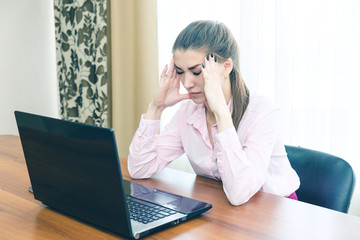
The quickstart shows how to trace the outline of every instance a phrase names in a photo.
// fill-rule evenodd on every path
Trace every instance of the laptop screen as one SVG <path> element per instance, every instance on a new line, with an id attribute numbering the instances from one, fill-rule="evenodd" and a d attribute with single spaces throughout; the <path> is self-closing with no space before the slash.
<path id="1" fill-rule="evenodd" d="M 15 112 L 17 123 L 28 170 L 35 198 L 54 209 L 66 213 L 107 228 L 117 233 L 127 235 L 131 234 L 131 227 L 127 216 L 128 212 L 124 200 L 124 190 L 113 130 L 34 115 L 21 112 Z"/>

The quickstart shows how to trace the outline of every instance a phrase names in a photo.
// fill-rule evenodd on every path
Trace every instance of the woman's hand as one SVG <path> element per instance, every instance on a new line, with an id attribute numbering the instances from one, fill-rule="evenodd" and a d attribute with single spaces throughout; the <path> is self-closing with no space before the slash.
<path id="1" fill-rule="evenodd" d="M 225 69 L 223 64 L 219 63 L 217 57 L 210 53 L 205 59 L 203 66 L 202 72 L 204 79 L 205 84 L 204 89 L 205 95 L 207 100 L 207 104 L 210 109 L 209 110 L 214 113 L 218 112 L 224 108 L 228 109 L 227 106 L 226 99 L 225 99 L 223 86 L 224 86 L 226 80 L 224 74 L 225 76 Z"/>
<path id="2" fill-rule="evenodd" d="M 233 126 L 231 115 L 227 103 L 231 97 L 231 88 L 230 81 L 226 75 L 227 73 L 226 64 L 225 62 L 219 63 L 217 57 L 212 54 L 206 56 L 203 66 L 202 72 L 205 84 L 204 89 L 205 94 L 207 103 L 208 110 L 212 112 L 215 116 L 218 127 L 218 132 L 220 132 L 232 126 Z"/>
<path id="3" fill-rule="evenodd" d="M 180 86 L 180 79 L 176 71 L 174 63 L 174 59 L 172 59 L 169 67 L 166 65 L 161 74 L 160 78 L 159 87 L 156 94 L 154 99 L 150 105 L 149 105 L 147 113 L 145 119 L 160 119 L 162 111 L 167 107 L 171 106 L 183 100 L 190 98 L 188 94 L 179 94 Z"/>

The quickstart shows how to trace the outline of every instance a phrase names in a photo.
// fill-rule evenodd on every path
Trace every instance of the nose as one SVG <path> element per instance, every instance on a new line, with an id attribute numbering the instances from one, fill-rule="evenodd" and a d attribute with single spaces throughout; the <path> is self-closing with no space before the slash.
<path id="1" fill-rule="evenodd" d="M 195 84 L 194 77 L 189 74 L 186 74 L 184 77 L 183 81 L 182 82 L 182 83 L 184 87 L 184 88 L 189 89 L 191 89 Z"/>

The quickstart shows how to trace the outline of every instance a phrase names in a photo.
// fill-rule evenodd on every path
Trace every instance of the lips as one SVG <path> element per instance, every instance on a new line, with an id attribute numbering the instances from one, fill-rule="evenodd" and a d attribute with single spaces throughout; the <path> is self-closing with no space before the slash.
<path id="1" fill-rule="evenodd" d="M 191 98 L 195 98 L 199 96 L 201 93 L 202 92 L 193 92 L 189 93 L 189 94 Z"/>

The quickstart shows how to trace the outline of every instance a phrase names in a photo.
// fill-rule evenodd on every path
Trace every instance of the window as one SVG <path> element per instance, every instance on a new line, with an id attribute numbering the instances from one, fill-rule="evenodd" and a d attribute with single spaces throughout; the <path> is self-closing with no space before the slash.
<path id="1" fill-rule="evenodd" d="M 360 177 L 360 165 L 358 161 L 358 139 L 360 135 L 360 59 L 360 1 L 355 0 L 309 1 L 267 0 L 257 1 L 172 1 L 158 0 L 159 63 L 161 70 L 171 57 L 171 46 L 177 35 L 183 28 L 193 20 L 204 19 L 218 20 L 224 22 L 232 31 L 240 46 L 240 61 L 242 74 L 251 92 L 269 96 L 273 98 L 283 111 L 285 127 L 285 143 L 289 145 L 301 146 L 327 152 L 343 158 L 351 164 L 356 174 Z M 171 109 L 164 115 L 163 124 L 167 122 L 175 110 Z M 360 198 L 359 190 L 355 188 L 354 201 Z M 360 215 L 360 209 L 357 209 L 358 215 Z"/>

